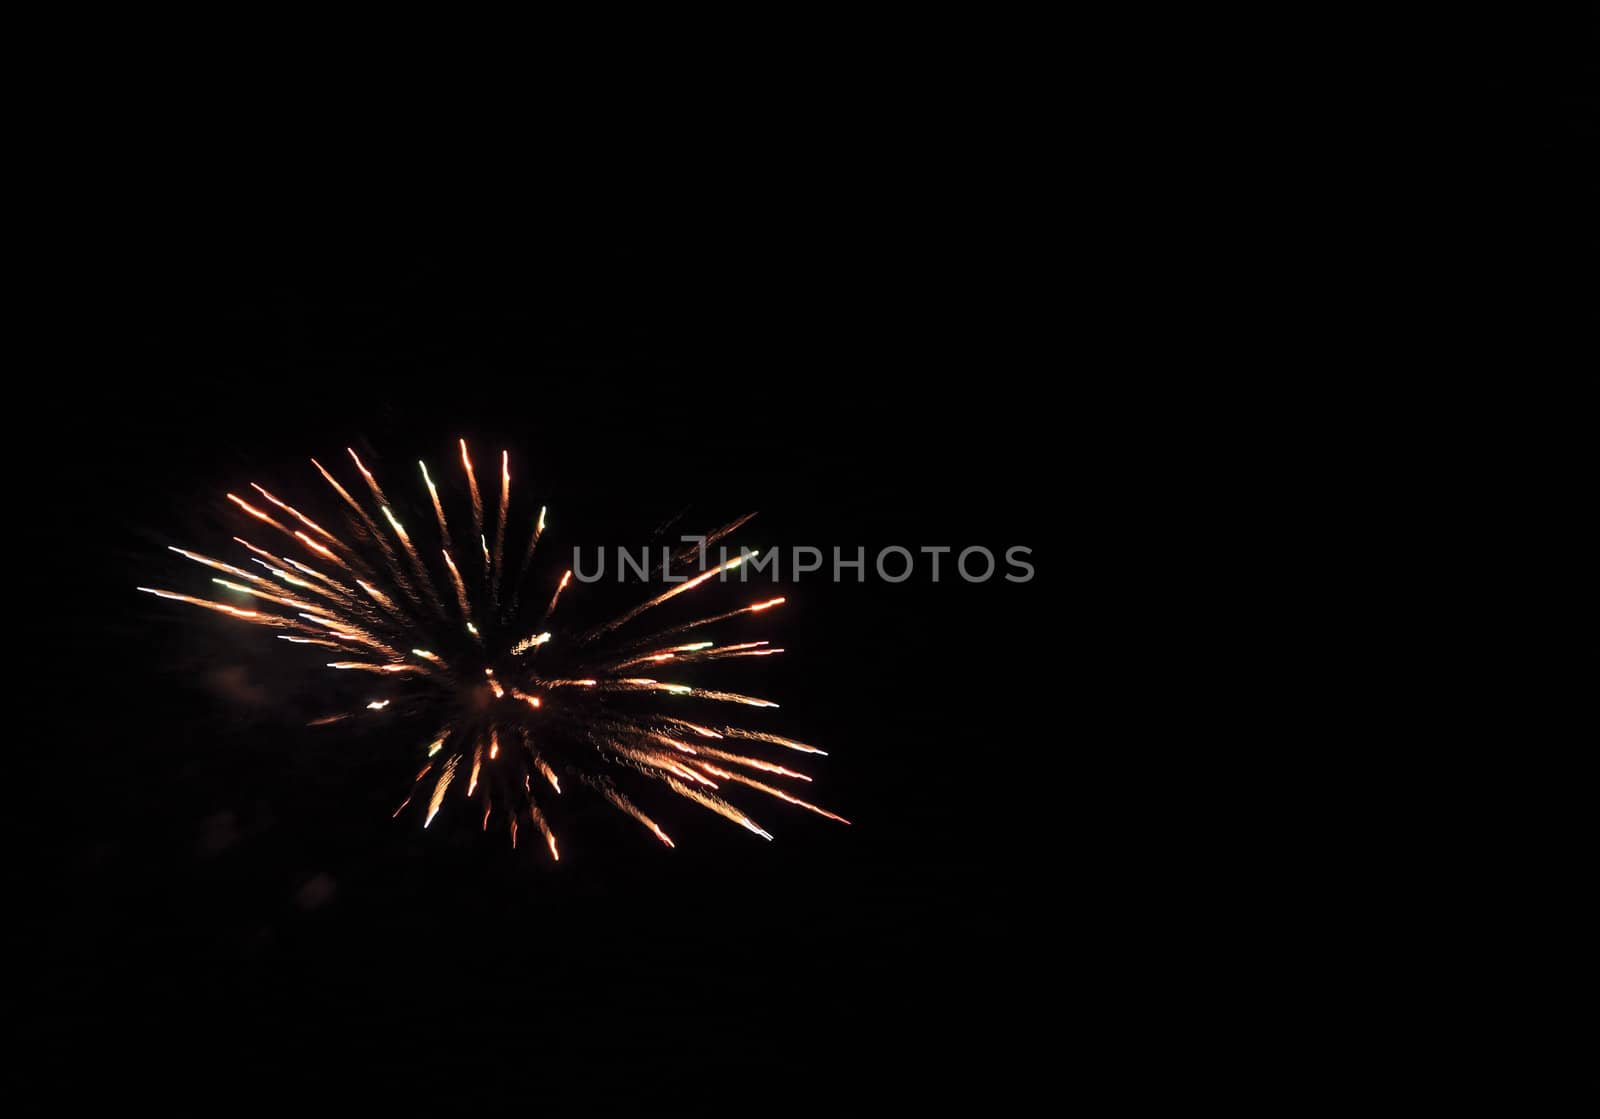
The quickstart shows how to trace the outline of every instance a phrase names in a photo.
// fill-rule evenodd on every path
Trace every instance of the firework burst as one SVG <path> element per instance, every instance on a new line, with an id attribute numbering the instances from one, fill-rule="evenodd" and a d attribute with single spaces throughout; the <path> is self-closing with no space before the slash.
<path id="1" fill-rule="evenodd" d="M 414 813 L 423 828 L 452 815 L 486 831 L 497 821 L 515 848 L 520 828 L 558 861 L 560 845 L 548 819 L 561 798 L 583 790 L 599 796 L 671 848 L 673 840 L 657 821 L 618 787 L 617 778 L 691 802 L 769 840 L 773 836 L 729 797 L 749 790 L 830 819 L 849 822 L 771 782 L 810 782 L 810 776 L 748 750 L 822 755 L 816 746 L 699 715 L 700 704 L 772 709 L 769 699 L 656 678 L 684 666 L 782 653 L 763 639 L 719 643 L 712 627 L 780 606 L 783 597 L 755 601 L 641 636 L 639 619 L 673 599 L 719 581 L 746 557 L 730 558 L 597 625 L 571 621 L 570 569 L 540 588 L 527 576 L 547 524 L 547 507 L 528 518 L 527 541 L 509 540 L 512 477 L 509 454 L 500 453 L 498 494 L 484 491 L 467 442 L 460 441 L 460 459 L 470 500 L 470 517 L 449 514 L 425 462 L 417 464 L 435 522 L 407 530 L 375 475 L 351 449 L 347 454 L 370 500 L 358 500 L 322 462 L 310 460 L 345 510 L 340 535 L 254 482 L 252 499 L 228 493 L 257 538 L 233 537 L 243 554 L 227 561 L 175 546 L 172 552 L 211 571 L 211 583 L 230 592 L 227 601 L 147 586 L 138 590 L 278 631 L 275 636 L 333 672 L 372 679 L 372 695 L 353 709 L 312 720 L 318 726 L 366 716 L 418 724 L 414 786 L 393 814 Z M 707 536 L 715 544 L 745 523 L 747 515 Z M 692 562 L 692 549 L 672 558 L 661 574 Z M 486 521 L 484 497 L 498 500 Z"/>

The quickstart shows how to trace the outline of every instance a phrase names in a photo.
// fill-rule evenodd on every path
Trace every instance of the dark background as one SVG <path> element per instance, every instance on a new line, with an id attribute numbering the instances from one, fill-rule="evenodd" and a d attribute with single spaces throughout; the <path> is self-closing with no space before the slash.
<path id="1" fill-rule="evenodd" d="M 1030 1023 L 1062 1012 L 1060 976 L 1095 853 L 1064 772 L 1075 747 L 1065 558 L 1100 472 L 1073 445 L 1101 423 L 1068 373 L 1072 298 L 1054 274 L 1068 247 L 1048 224 L 939 225 L 939 211 L 908 204 L 893 222 L 835 210 L 752 231 L 602 232 L 542 214 L 416 230 L 413 216 L 344 202 L 242 208 L 174 199 L 96 220 L 68 249 L 69 334 L 28 411 L 41 449 L 12 475 L 32 474 L 23 595 L 42 668 L 11 728 L 26 774 L 15 789 L 39 886 L 17 918 L 33 939 L 22 984 L 42 1049 L 61 1058 L 116 1057 L 157 1080 L 175 1065 L 419 1084 L 531 1104 L 570 1092 L 690 1104 L 711 1083 L 745 1104 L 849 1093 L 932 1099 L 975 1084 L 991 1095 L 1050 1042 Z M 552 546 L 637 544 L 675 512 L 685 532 L 761 511 L 737 539 L 753 546 L 883 547 L 1028 545 L 1037 573 L 1031 584 L 961 582 L 948 555 L 937 585 L 923 556 L 908 583 L 788 581 L 789 603 L 758 628 L 791 652 L 729 673 L 784 704 L 763 726 L 822 744 L 814 798 L 855 821 L 847 828 L 786 807 L 740 801 L 778 837 L 771 845 L 683 802 L 647 805 L 679 843 L 667 852 L 632 822 L 594 810 L 557 820 L 564 858 L 553 867 L 535 842 L 509 852 L 504 835 L 389 818 L 412 778 L 413 731 L 308 731 L 328 674 L 293 669 L 269 634 L 136 594 L 133 585 L 205 586 L 167 543 L 228 555 L 239 523 L 221 496 L 254 482 L 329 511 L 308 455 L 330 463 L 354 444 L 396 498 L 426 516 L 414 459 L 446 475 L 458 435 L 471 438 L 485 479 L 501 446 L 513 451 L 513 521 L 534 501 L 551 505 Z"/>

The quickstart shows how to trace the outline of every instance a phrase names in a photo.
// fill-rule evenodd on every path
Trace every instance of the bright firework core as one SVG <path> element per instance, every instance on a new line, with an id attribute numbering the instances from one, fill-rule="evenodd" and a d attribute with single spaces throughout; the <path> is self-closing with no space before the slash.
<path id="1" fill-rule="evenodd" d="M 373 694 L 356 709 L 313 720 L 314 727 L 362 717 L 415 725 L 416 775 L 395 816 L 412 807 L 427 828 L 443 813 L 487 830 L 497 818 L 515 848 L 520 827 L 533 826 L 553 859 L 561 855 L 547 812 L 577 785 L 601 797 L 672 847 L 671 837 L 619 786 L 632 782 L 643 794 L 683 798 L 769 840 L 771 835 L 728 798 L 751 790 L 833 820 L 849 822 L 768 782 L 811 778 L 764 756 L 784 751 L 821 755 L 821 749 L 767 731 L 725 724 L 712 713 L 723 705 L 774 709 L 770 700 L 660 678 L 680 667 L 783 652 L 765 640 L 719 639 L 711 627 L 767 612 L 783 598 L 722 607 L 695 620 L 643 635 L 637 619 L 680 595 L 694 593 L 744 561 L 736 556 L 599 624 L 584 624 L 570 606 L 572 570 L 539 586 L 528 576 L 547 523 L 546 507 L 526 516 L 519 535 L 510 514 L 510 456 L 500 453 L 497 504 L 488 518 L 471 452 L 463 439 L 459 454 L 471 515 L 453 522 L 426 463 L 417 463 L 436 523 L 423 529 L 403 523 L 374 474 L 351 449 L 347 453 L 371 500 L 358 500 L 321 462 L 311 461 L 337 501 L 324 503 L 345 520 L 338 533 L 322 526 L 335 521 L 318 506 L 318 520 L 252 482 L 258 501 L 227 494 L 255 532 L 271 529 L 265 540 L 234 536 L 243 553 L 234 563 L 173 546 L 172 551 L 216 574 L 205 589 L 217 599 L 143 586 L 142 591 L 271 629 L 311 665 L 372 678 Z M 704 537 L 707 544 L 723 539 L 750 519 L 748 514 Z M 660 573 L 688 568 L 698 552 L 691 546 Z"/>

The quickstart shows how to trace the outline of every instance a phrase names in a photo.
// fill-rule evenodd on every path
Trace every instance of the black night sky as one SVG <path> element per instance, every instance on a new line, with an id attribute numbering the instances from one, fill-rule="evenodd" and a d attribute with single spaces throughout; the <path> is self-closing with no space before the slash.
<path id="1" fill-rule="evenodd" d="M 1020 228 L 930 236 L 918 221 L 844 228 L 822 214 L 761 236 L 589 233 L 535 213 L 427 233 L 311 207 L 272 215 L 167 206 L 151 221 L 106 220 L 71 278 L 74 365 L 46 377 L 36 418 L 45 487 L 27 533 L 42 680 L 9 717 L 41 880 L 20 920 L 33 941 L 23 981 L 42 1048 L 67 1063 L 115 1052 L 154 1084 L 171 1064 L 226 1070 L 235 1085 L 336 1077 L 527 1104 L 592 1095 L 693 1109 L 721 1091 L 742 1108 L 800 1099 L 924 1099 L 980 1083 L 987 1094 L 1044 1042 L 1023 1023 L 1050 1011 L 1085 869 L 1066 762 L 1076 748 L 1064 554 L 1095 478 L 1075 465 L 1074 433 L 1092 424 L 1051 340 L 1060 293 L 1042 278 Z M 448 468 L 459 435 L 488 462 L 505 446 L 514 454 L 513 523 L 532 499 L 551 505 L 553 547 L 639 545 L 666 519 L 687 532 L 760 511 L 736 540 L 754 547 L 867 549 L 866 581 L 761 583 L 790 602 L 760 625 L 787 654 L 734 667 L 740 684 L 783 703 L 762 726 L 824 745 L 812 797 L 855 821 L 847 828 L 751 795 L 740 801 L 778 837 L 770 844 L 670 796 L 648 804 L 679 843 L 667 852 L 634 823 L 594 804 L 557 818 L 563 862 L 456 819 L 422 833 L 414 816 L 389 819 L 415 769 L 412 731 L 308 729 L 330 682 L 262 631 L 135 594 L 135 583 L 193 590 L 205 581 L 165 545 L 223 553 L 240 522 L 222 497 L 255 481 L 323 512 L 332 508 L 309 463 L 357 447 L 389 489 L 424 515 L 415 459 Z M 889 544 L 1032 548 L 1033 582 L 962 582 L 947 555 L 937 584 L 925 555 L 898 586 L 871 571 L 872 556 Z"/>

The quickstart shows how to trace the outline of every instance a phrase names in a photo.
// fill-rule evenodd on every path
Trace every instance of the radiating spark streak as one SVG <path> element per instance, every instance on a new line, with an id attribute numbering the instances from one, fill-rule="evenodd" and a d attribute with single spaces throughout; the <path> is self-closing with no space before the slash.
<path id="1" fill-rule="evenodd" d="M 295 533 L 266 513 L 256 508 L 232 493 L 227 493 L 227 498 L 232 501 L 249 514 L 277 529 L 287 535 L 293 536 Z"/>
<path id="2" fill-rule="evenodd" d="M 289 627 L 295 624 L 292 620 L 251 610 L 247 610 L 170 591 L 144 587 L 139 587 L 135 589 L 166 599 L 180 602 L 225 614 L 236 619 L 248 621 L 258 624 Z"/>
<path id="3" fill-rule="evenodd" d="M 397 608 L 392 599 L 370 584 L 358 579 L 356 584 L 371 597 L 391 613 L 397 613 Z"/>
<path id="4" fill-rule="evenodd" d="M 313 727 L 322 726 L 344 721 L 351 717 L 349 714 L 337 714 L 312 720 L 306 726 Z"/>
<path id="5" fill-rule="evenodd" d="M 675 585 L 659 595 L 626 612 L 618 618 L 594 631 L 585 639 L 592 639 L 618 628 L 641 614 L 702 585 L 709 580 L 719 576 L 724 572 L 738 568 L 746 558 L 752 558 L 757 555 L 755 550 L 729 559 L 683 583 Z"/>
<path id="6" fill-rule="evenodd" d="M 548 764 L 541 758 L 535 758 L 535 764 L 541 774 L 551 786 L 558 795 L 561 793 L 561 787 L 557 776 Z"/>
<path id="7" fill-rule="evenodd" d="M 353 592 L 347 587 L 323 573 L 312 568 L 291 558 L 283 557 L 283 561 L 299 572 L 321 582 L 334 595 L 347 600 L 353 600 Z M 291 578 L 285 572 L 282 577 Z M 312 584 L 304 584 L 316 588 Z"/>
<path id="8" fill-rule="evenodd" d="M 330 485 L 362 520 L 370 525 L 370 520 L 363 509 L 348 492 L 315 458 L 310 460 Z"/>
<path id="9" fill-rule="evenodd" d="M 536 804 L 530 802 L 529 809 L 531 818 L 540 829 L 546 841 L 548 847 L 554 860 L 559 862 L 560 858 L 555 836 Z"/>
<path id="10" fill-rule="evenodd" d="M 646 653 L 642 656 L 635 656 L 634 660 L 624 661 L 620 664 L 613 664 L 613 668 L 619 669 L 630 668 L 636 664 L 657 664 L 683 656 L 701 652 L 713 646 L 709 640 L 703 640 L 692 645 L 675 645 L 671 648 L 660 648 L 653 653 Z"/>
<path id="11" fill-rule="evenodd" d="M 174 592 L 140 586 L 135 589 L 166 599 L 177 601 L 210 609 L 243 619 L 251 619 L 257 617 L 257 612 L 236 608 L 225 604 L 217 603 Z"/>
<path id="12" fill-rule="evenodd" d="M 606 786 L 601 790 L 607 799 L 621 811 L 635 819 L 648 828 L 668 847 L 676 847 L 670 837 L 650 818 L 621 793 L 613 788 Z"/>
<path id="13" fill-rule="evenodd" d="M 309 591 L 323 598 L 333 601 L 345 602 L 349 600 L 348 589 L 321 573 L 285 557 L 278 557 L 238 537 L 234 540 L 264 559 L 252 557 L 252 561 L 263 567 L 276 578 L 291 586 Z M 325 586 L 304 580 L 273 564 L 281 564 L 291 566 L 321 581 Z M 266 584 L 266 580 L 256 576 L 248 576 L 254 581 Z"/>
<path id="14" fill-rule="evenodd" d="M 442 659 L 435 654 L 426 650 L 418 649 L 413 649 L 412 654 L 437 664 L 444 665 Z"/>
<path id="15" fill-rule="evenodd" d="M 757 707 L 778 708 L 778 704 L 768 700 L 732 693 L 695 688 L 687 685 L 662 682 L 649 679 L 631 678 L 617 681 L 619 683 L 634 686 L 646 690 L 661 691 L 677 695 L 687 695 L 714 701 L 734 703 Z"/>
<path id="16" fill-rule="evenodd" d="M 481 537 L 483 533 L 483 516 L 481 498 L 465 439 L 461 438 L 460 443 L 462 460 L 468 480 L 473 512 L 475 530 Z"/>
<path id="17" fill-rule="evenodd" d="M 488 756 L 490 760 L 494 760 L 498 757 L 499 751 L 498 728 L 491 728 L 491 742 Z"/>
<path id="18" fill-rule="evenodd" d="M 285 640 L 298 645 L 310 645 L 324 647 L 337 650 L 344 649 L 337 642 L 317 639 L 297 637 L 286 635 L 278 635 L 278 639 Z"/>
<path id="19" fill-rule="evenodd" d="M 498 592 L 502 566 L 509 505 L 509 488 L 510 484 L 509 463 L 509 452 L 502 451 L 502 487 L 498 510 L 497 533 L 492 555 L 490 588 L 491 608 L 498 610 Z"/>
<path id="20" fill-rule="evenodd" d="M 472 629 L 471 623 L 472 613 L 465 585 L 448 549 L 444 549 L 443 554 L 451 575 L 463 619 L 467 621 L 469 630 Z"/>
<path id="21" fill-rule="evenodd" d="M 444 794 L 455 773 L 460 757 L 459 753 L 450 757 L 445 764 L 433 792 L 424 828 L 429 825 L 438 812 L 443 800 Z"/>
<path id="22" fill-rule="evenodd" d="M 476 790 L 483 757 L 483 745 L 480 740 L 475 747 L 473 762 L 466 794 L 469 799 Z"/>
<path id="23" fill-rule="evenodd" d="M 383 557 L 396 582 L 411 600 L 415 601 L 415 597 L 401 571 L 392 550 L 377 525 L 360 505 L 314 457 L 312 463 L 329 483 L 350 507 L 367 530 Z M 380 504 L 388 503 L 380 500 Z"/>
<path id="24" fill-rule="evenodd" d="M 437 754 L 442 748 L 446 739 L 442 736 L 431 743 L 428 749 L 428 756 L 431 757 Z"/>
<path id="25" fill-rule="evenodd" d="M 510 826 L 509 830 L 512 850 L 515 850 L 517 845 L 517 833 L 518 827 L 516 818 L 513 816 L 510 822 Z"/>
<path id="26" fill-rule="evenodd" d="M 383 505 L 381 511 L 393 529 L 405 552 L 413 570 L 432 605 L 442 614 L 444 606 L 438 599 L 430 578 L 409 536 L 388 505 Z"/>
<path id="27" fill-rule="evenodd" d="M 489 686 L 497 699 L 503 699 L 505 696 L 505 691 L 501 685 L 494 679 L 492 670 L 486 669 L 485 671 L 488 678 Z"/>
<path id="28" fill-rule="evenodd" d="M 302 523 L 326 539 L 335 543 L 340 543 L 332 534 L 294 508 L 283 502 L 259 485 L 252 482 L 251 486 L 270 502 L 289 513 Z"/>
<path id="29" fill-rule="evenodd" d="M 663 717 L 665 722 L 674 725 L 684 727 L 703 737 L 715 739 L 721 739 L 723 735 L 713 730 L 685 720 L 673 717 Z"/>
<path id="30" fill-rule="evenodd" d="M 410 547 L 410 540 L 403 527 L 394 515 L 389 506 L 385 505 L 381 510 L 403 545 Z"/>
<path id="31" fill-rule="evenodd" d="M 769 762 L 701 745 L 693 751 L 702 758 L 709 757 L 731 764 L 808 782 L 813 781 L 810 776 Z"/>
<path id="32" fill-rule="evenodd" d="M 715 775 L 759 790 L 786 802 L 806 809 L 822 816 L 849 825 L 850 820 L 792 796 L 785 792 L 738 773 L 724 770 L 707 762 L 698 760 L 691 763 Z"/>
<path id="33" fill-rule="evenodd" d="M 336 597 L 325 589 L 290 574 L 259 559 L 252 557 L 251 561 L 260 565 L 281 581 L 293 587 L 312 591 L 324 598 L 337 601 Z"/>
<path id="34" fill-rule="evenodd" d="M 423 766 L 414 779 L 414 783 L 419 782 L 431 771 L 433 767 L 431 762 Z"/>
<path id="35" fill-rule="evenodd" d="M 441 538 L 448 543 L 450 537 L 446 517 L 436 488 L 428 473 L 425 463 L 419 460 L 419 465 L 426 485 L 439 523 Z"/>
<path id="36" fill-rule="evenodd" d="M 329 548 L 314 540 L 301 530 L 295 530 L 292 535 L 318 554 L 342 566 L 346 566 L 342 560 Z"/>
<path id="37" fill-rule="evenodd" d="M 645 766 L 666 771 L 710 788 L 717 788 L 716 784 L 702 774 L 681 764 L 672 756 L 657 752 L 645 750 L 638 750 L 616 741 L 611 741 L 608 746 L 616 754 Z"/>
<path id="38" fill-rule="evenodd" d="M 533 708 L 539 708 L 543 705 L 540 697 L 528 694 L 514 687 L 510 690 L 513 697 L 526 703 Z"/>
<path id="39" fill-rule="evenodd" d="M 348 452 L 367 484 L 377 502 L 381 505 L 385 505 L 389 503 L 371 472 L 365 467 L 353 449 L 346 447 Z"/>
<path id="40" fill-rule="evenodd" d="M 297 610 L 314 610 L 313 605 L 294 599 L 286 598 L 223 579 L 213 578 L 213 582 L 240 593 L 251 595 L 282 605 L 288 606 Z"/>
<path id="41" fill-rule="evenodd" d="M 751 512 L 707 534 L 702 541 L 697 539 L 694 544 L 679 551 L 674 558 L 675 562 L 682 563 L 695 556 L 703 558 L 710 546 L 717 543 L 738 529 L 758 514 Z"/>
<path id="42" fill-rule="evenodd" d="M 389 706 L 391 701 L 387 700 L 369 702 L 366 706 L 369 710 L 382 710 Z"/>
<path id="43" fill-rule="evenodd" d="M 170 545 L 168 549 L 192 561 L 239 577 L 247 581 L 263 585 L 270 585 L 265 579 L 222 562 L 203 555 Z"/>
<path id="44" fill-rule="evenodd" d="M 397 818 L 400 813 L 410 802 L 412 798 L 409 794 L 397 808 L 392 815 L 392 819 Z"/>
<path id="45" fill-rule="evenodd" d="M 651 737 L 666 744 L 683 753 L 690 754 L 696 754 L 698 751 L 684 743 L 664 735 L 656 734 L 652 734 Z"/>
<path id="46" fill-rule="evenodd" d="M 664 781 L 678 794 L 697 803 L 764 838 L 771 841 L 773 837 L 750 818 L 726 802 L 716 797 L 685 785 L 670 776 Z"/>
<path id="47" fill-rule="evenodd" d="M 778 597 L 773 599 L 754 604 L 724 613 L 679 625 L 662 631 L 645 640 L 657 640 L 677 635 L 749 613 L 757 613 L 777 606 L 786 602 L 786 597 Z"/>
<path id="48" fill-rule="evenodd" d="M 335 620 L 308 613 L 303 613 L 298 616 L 331 630 L 340 637 L 389 654 L 399 661 L 400 655 L 385 644 L 364 631 L 343 620 Z"/>
<path id="49" fill-rule="evenodd" d="M 329 662 L 326 667 L 342 670 L 354 670 L 387 673 L 391 674 L 413 672 L 426 672 L 427 670 L 415 665 L 397 664 L 376 664 L 364 662 Z"/>
<path id="50" fill-rule="evenodd" d="M 775 735 L 733 727 L 723 727 L 722 736 L 735 739 L 764 742 L 802 752 L 827 757 L 827 752 L 819 748 Z"/>
<path id="51" fill-rule="evenodd" d="M 519 655 L 549 642 L 552 635 L 547 631 L 535 635 L 531 635 L 518 641 L 511 649 L 511 655 Z"/>
<path id="52" fill-rule="evenodd" d="M 573 573 L 569 568 L 565 573 L 559 583 L 541 620 L 541 625 L 550 618 L 554 611 L 562 593 L 569 583 Z"/>
<path id="53" fill-rule="evenodd" d="M 539 516 L 520 565 L 514 587 L 510 609 L 510 614 L 515 616 L 520 598 L 520 590 L 530 566 L 534 553 L 545 528 L 547 507 L 541 506 Z"/>

